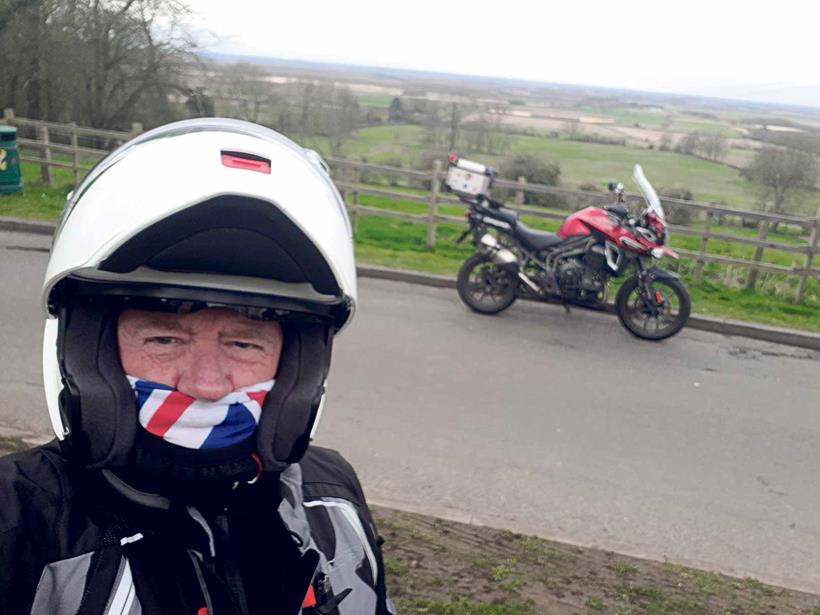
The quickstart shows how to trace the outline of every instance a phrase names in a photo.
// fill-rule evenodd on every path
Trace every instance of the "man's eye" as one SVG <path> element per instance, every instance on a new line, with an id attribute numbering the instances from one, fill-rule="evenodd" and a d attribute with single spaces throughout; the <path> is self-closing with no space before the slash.
<path id="1" fill-rule="evenodd" d="M 234 347 L 240 349 L 256 349 L 261 350 L 262 348 L 260 345 L 248 342 L 240 341 L 233 341 L 229 343 Z"/>
<path id="2" fill-rule="evenodd" d="M 147 343 L 154 343 L 160 345 L 171 345 L 176 344 L 181 342 L 181 339 L 171 336 L 155 336 L 147 339 Z"/>

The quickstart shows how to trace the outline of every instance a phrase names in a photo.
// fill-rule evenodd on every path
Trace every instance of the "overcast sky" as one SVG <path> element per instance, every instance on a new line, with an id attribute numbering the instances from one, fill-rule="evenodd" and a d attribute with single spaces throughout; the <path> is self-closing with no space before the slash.
<path id="1" fill-rule="evenodd" d="M 207 49 L 227 53 L 417 69 L 635 89 L 712 95 L 820 106 L 820 9 L 810 0 L 782 0 L 763 2 L 731 0 L 634 0 L 498 1 L 454 0 L 394 2 L 383 0 L 191 0 L 193 27 L 216 35 Z"/>

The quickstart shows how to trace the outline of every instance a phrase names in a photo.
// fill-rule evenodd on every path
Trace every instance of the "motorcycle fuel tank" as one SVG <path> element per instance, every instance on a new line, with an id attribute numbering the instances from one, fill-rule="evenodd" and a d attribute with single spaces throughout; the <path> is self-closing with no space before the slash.
<path id="1" fill-rule="evenodd" d="M 608 236 L 616 235 L 618 227 L 612 220 L 605 210 L 598 207 L 590 206 L 572 214 L 565 220 L 558 232 L 559 236 L 563 239 L 574 236 L 590 235 L 593 228 Z"/>

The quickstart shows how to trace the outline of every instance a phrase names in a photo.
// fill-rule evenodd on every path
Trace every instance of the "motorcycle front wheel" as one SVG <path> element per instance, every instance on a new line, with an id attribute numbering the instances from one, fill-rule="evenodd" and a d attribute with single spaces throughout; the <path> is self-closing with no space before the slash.
<path id="1" fill-rule="evenodd" d="M 516 299 L 517 280 L 511 273 L 500 268 L 486 257 L 477 253 L 467 259 L 460 269 L 457 278 L 457 288 L 460 299 L 471 309 L 482 314 L 496 314 L 508 308 Z"/>
<path id="2" fill-rule="evenodd" d="M 622 325 L 634 335 L 640 338 L 655 341 L 666 339 L 678 333 L 685 325 L 690 315 L 691 301 L 685 286 L 678 279 L 655 279 L 649 285 L 649 293 L 641 286 L 637 276 L 633 276 L 624 283 L 616 296 L 616 311 Z"/>

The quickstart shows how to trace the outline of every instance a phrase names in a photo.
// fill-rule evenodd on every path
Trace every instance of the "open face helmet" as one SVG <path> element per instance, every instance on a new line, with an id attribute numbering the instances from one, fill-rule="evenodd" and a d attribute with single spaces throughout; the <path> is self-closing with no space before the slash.
<path id="1" fill-rule="evenodd" d="M 256 449 L 266 468 L 279 469 L 301 457 L 317 421 L 323 399 L 333 336 L 351 321 L 356 302 L 356 282 L 351 229 L 345 207 L 320 157 L 268 128 L 237 120 L 199 119 L 173 123 L 148 132 L 121 146 L 97 165 L 70 196 L 54 238 L 42 292 L 42 302 L 47 315 L 43 354 L 46 397 L 55 434 L 86 467 L 114 467 L 127 463 L 138 429 L 133 393 L 120 365 L 117 342 L 117 317 L 124 307 L 182 312 L 211 307 L 230 307 L 252 318 L 280 320 L 285 337 L 275 388 L 266 398 L 256 436 Z"/>

